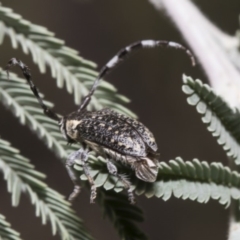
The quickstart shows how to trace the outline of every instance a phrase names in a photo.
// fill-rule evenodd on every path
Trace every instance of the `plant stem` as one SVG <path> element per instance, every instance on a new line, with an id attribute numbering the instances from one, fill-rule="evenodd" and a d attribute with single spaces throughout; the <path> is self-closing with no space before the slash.
<path id="1" fill-rule="evenodd" d="M 232 107 L 240 107 L 240 74 L 233 62 L 232 54 L 237 53 L 238 43 L 238 39 L 223 32 L 207 19 L 191 1 L 187 0 L 149 0 L 157 10 L 165 10 L 166 12 L 176 25 L 194 52 L 207 75 L 210 83 L 217 93 L 223 97 Z"/>

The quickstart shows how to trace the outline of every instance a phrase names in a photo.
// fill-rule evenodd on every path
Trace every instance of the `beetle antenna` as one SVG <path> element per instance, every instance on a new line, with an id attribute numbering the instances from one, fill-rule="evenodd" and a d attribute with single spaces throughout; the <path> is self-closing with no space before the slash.
<path id="1" fill-rule="evenodd" d="M 129 55 L 136 50 L 146 48 L 163 47 L 179 49 L 185 51 L 186 53 L 189 57 L 193 66 L 197 65 L 196 64 L 195 59 L 193 55 L 190 50 L 189 50 L 180 44 L 175 42 L 160 40 L 143 40 L 134 43 L 120 50 L 105 66 L 101 69 L 99 74 L 94 83 L 88 95 L 84 97 L 78 111 L 80 111 L 86 108 L 89 103 L 91 99 L 91 97 L 94 93 L 99 84 L 100 80 L 111 70 L 119 64 L 125 57 Z"/>
<path id="2" fill-rule="evenodd" d="M 45 115 L 54 120 L 55 120 L 59 121 L 60 119 L 56 113 L 47 107 L 44 103 L 42 99 L 39 95 L 39 93 L 36 87 L 31 79 L 31 75 L 30 70 L 23 62 L 15 58 L 10 59 L 10 60 L 5 68 L 6 71 L 9 79 L 9 70 L 11 67 L 16 65 L 19 66 L 33 93 L 37 99 L 39 103 L 42 108 Z"/>

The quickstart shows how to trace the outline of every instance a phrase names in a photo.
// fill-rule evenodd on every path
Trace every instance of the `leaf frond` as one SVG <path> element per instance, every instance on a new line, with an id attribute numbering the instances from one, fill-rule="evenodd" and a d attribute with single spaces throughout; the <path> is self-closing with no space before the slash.
<path id="1" fill-rule="evenodd" d="M 49 149 L 53 151 L 56 155 L 60 157 L 64 164 L 67 158 L 70 153 L 79 149 L 79 146 L 67 146 L 66 142 L 63 138 L 62 134 L 59 132 L 59 128 L 55 122 L 44 115 L 37 101 L 33 95 L 27 84 L 25 80 L 19 78 L 14 74 L 10 73 L 10 80 L 8 80 L 6 73 L 0 71 L 0 101 L 4 103 L 8 109 L 11 109 L 15 116 L 20 120 L 22 124 L 26 125 L 32 129 L 47 145 Z M 126 222 L 121 222 L 122 225 L 121 236 L 129 234 L 128 227 L 123 225 Z M 117 216 L 120 212 L 114 209 L 118 205 L 111 205 L 111 211 L 114 212 L 115 211 L 116 218 L 121 218 Z M 136 233 L 141 232 L 136 226 L 132 234 Z M 52 103 L 45 101 L 46 105 L 50 106 L 54 105 Z M 129 204 L 128 208 L 129 210 L 133 207 Z M 135 226 L 133 222 L 134 218 L 131 226 Z M 111 213 L 108 211 L 106 211 L 106 214 Z M 120 223 L 115 226 L 121 226 Z M 129 235 L 129 239 L 130 237 L 133 235 Z M 103 205 L 106 207 L 106 204 Z M 127 230 L 127 233 L 124 231 Z"/>
<path id="2" fill-rule="evenodd" d="M 0 239 L 3 240 L 22 240 L 22 238 L 21 238 L 19 233 L 11 228 L 11 225 L 7 222 L 5 217 L 4 216 L 0 214 Z"/>
<path id="3" fill-rule="evenodd" d="M 55 122 L 44 115 L 37 101 L 33 95 L 27 84 L 25 80 L 19 78 L 14 74 L 10 74 L 10 81 L 5 72 L 0 71 L 0 101 L 9 109 L 13 112 L 16 117 L 20 120 L 21 124 L 27 125 L 32 130 L 46 143 L 48 147 L 52 149 L 56 154 L 62 158 L 66 158 L 68 154 L 66 152 L 66 142 L 64 141 L 62 136 L 59 132 L 59 128 Z M 45 101 L 45 104 L 50 107 L 53 105 L 52 103 Z"/>
<path id="4" fill-rule="evenodd" d="M 240 145 L 239 147 L 240 139 L 240 112 L 229 107 L 228 105 L 221 97 L 214 93 L 213 89 L 208 85 L 203 83 L 199 80 L 194 81 L 191 77 L 184 76 L 183 79 L 184 84 L 182 89 L 185 94 L 189 95 L 187 101 L 190 105 L 195 106 L 197 111 L 202 115 L 202 120 L 207 126 L 207 128 L 217 140 L 218 144 L 220 144 L 228 156 L 233 158 L 236 164 L 240 165 Z"/>
<path id="5" fill-rule="evenodd" d="M 166 201 L 172 196 L 177 198 L 188 199 L 202 203 L 206 203 L 211 199 L 217 200 L 228 207 L 231 203 L 231 199 L 240 199 L 240 174 L 235 171 L 231 171 L 230 168 L 224 166 L 220 163 L 216 162 L 209 164 L 205 161 L 200 162 L 197 158 L 192 161 L 184 161 L 179 157 L 174 160 L 170 160 L 168 163 L 164 162 L 159 162 L 159 173 L 156 182 L 152 183 L 143 182 L 135 177 L 130 169 L 122 165 L 118 166 L 120 173 L 127 173 L 130 178 L 136 194 L 140 195 L 144 194 L 146 197 L 150 198 L 154 196 L 162 199 Z M 117 192 L 123 191 L 124 187 L 122 183 L 118 181 L 116 177 L 109 175 L 106 165 L 106 161 L 100 157 L 96 158 L 91 156 L 90 164 L 91 168 L 90 172 L 95 181 L 97 187 L 102 187 L 106 190 L 113 190 Z M 87 180 L 80 165 L 76 161 L 75 169 L 80 172 L 80 178 L 83 180 Z"/>
<path id="6" fill-rule="evenodd" d="M 0 139 L 0 170 L 4 173 L 4 178 L 7 183 L 7 189 L 12 195 L 12 206 L 18 206 L 21 194 L 23 192 L 27 193 L 30 198 L 31 202 L 35 207 L 36 211 L 36 216 L 42 218 L 42 224 L 46 224 L 49 220 L 52 228 L 52 234 L 56 235 L 58 232 L 63 240 L 86 239 L 92 239 L 85 229 L 84 229 L 82 221 L 76 216 L 69 203 L 63 199 L 65 198 L 57 192 L 48 187 L 44 182 L 45 175 L 35 170 L 33 165 L 29 163 L 29 160 L 20 155 L 18 150 L 12 147 L 9 142 Z"/>
<path id="7" fill-rule="evenodd" d="M 96 64 L 81 57 L 77 51 L 66 46 L 63 41 L 54 37 L 54 33 L 50 32 L 46 28 L 32 23 L 24 19 L 18 14 L 14 13 L 12 9 L 0 6 L 0 45 L 3 41 L 6 35 L 10 38 L 13 48 L 17 48 L 20 46 L 25 54 L 31 53 L 34 63 L 38 65 L 41 73 L 46 73 L 46 66 L 50 67 L 52 77 L 56 79 L 58 87 L 62 88 L 66 86 L 67 91 L 74 96 L 74 102 L 79 105 L 81 98 L 88 94 L 89 89 L 98 74 L 94 69 Z M 120 104 L 129 102 L 129 99 L 116 93 L 115 87 L 107 82 L 102 81 L 98 89 L 94 95 L 89 106 L 90 109 L 100 109 L 104 107 L 113 107 L 118 111 L 131 116 L 136 117 L 132 112 Z M 117 102 L 120 103 L 113 106 L 112 102 Z"/>

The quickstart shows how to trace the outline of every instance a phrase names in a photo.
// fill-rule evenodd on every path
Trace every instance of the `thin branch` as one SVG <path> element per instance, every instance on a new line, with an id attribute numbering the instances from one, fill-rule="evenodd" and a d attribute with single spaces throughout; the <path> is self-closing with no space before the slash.
<path id="1" fill-rule="evenodd" d="M 187 0 L 148 0 L 153 4 L 156 9 L 166 11 L 166 12 L 176 25 L 186 40 L 193 50 L 206 73 L 211 84 L 217 93 L 223 97 L 228 102 L 230 106 L 240 107 L 240 73 L 234 65 L 233 62 L 233 53 L 237 51 L 238 44 L 238 40 L 234 37 L 227 35 L 210 22 L 191 1 Z"/>

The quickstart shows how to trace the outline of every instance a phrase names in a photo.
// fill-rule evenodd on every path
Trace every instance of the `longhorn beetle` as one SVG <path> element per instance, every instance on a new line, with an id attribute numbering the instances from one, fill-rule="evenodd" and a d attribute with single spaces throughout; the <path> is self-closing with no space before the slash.
<path id="1" fill-rule="evenodd" d="M 88 111 L 87 107 L 90 102 L 93 95 L 98 86 L 101 79 L 122 60 L 128 55 L 138 49 L 144 48 L 163 47 L 167 47 L 184 50 L 190 58 L 193 66 L 195 63 L 195 59 L 190 51 L 178 43 L 166 41 L 144 40 L 134 43 L 120 50 L 101 70 L 88 94 L 83 99 L 78 110 L 60 118 L 56 113 L 47 107 L 40 96 L 36 87 L 31 79 L 30 69 L 20 60 L 13 58 L 9 61 L 6 67 L 7 75 L 10 67 L 16 65 L 20 67 L 33 93 L 37 99 L 43 110 L 45 115 L 52 119 L 57 121 L 61 131 L 68 143 L 79 143 L 83 146 L 79 150 L 70 154 L 66 162 L 66 168 L 71 179 L 74 185 L 74 189 L 69 198 L 70 202 L 76 198 L 80 191 L 80 187 L 79 180 L 74 173 L 73 166 L 77 158 L 82 164 L 83 170 L 91 186 L 90 203 L 94 203 L 97 194 L 95 185 L 93 179 L 89 173 L 89 168 L 87 164 L 89 152 L 89 150 L 94 150 L 97 154 L 107 159 L 107 166 L 109 173 L 117 177 L 124 185 L 128 193 L 128 197 L 131 204 L 135 204 L 135 198 L 129 181 L 126 176 L 118 173 L 117 169 L 112 160 L 118 161 L 129 164 L 135 171 L 136 177 L 146 182 L 155 182 L 158 172 L 158 155 L 157 150 L 158 148 L 153 135 L 144 125 L 136 120 L 114 111 L 110 109 L 103 109 L 99 111 Z"/>

